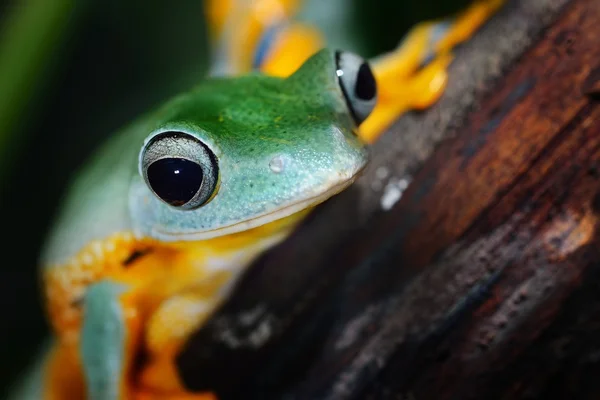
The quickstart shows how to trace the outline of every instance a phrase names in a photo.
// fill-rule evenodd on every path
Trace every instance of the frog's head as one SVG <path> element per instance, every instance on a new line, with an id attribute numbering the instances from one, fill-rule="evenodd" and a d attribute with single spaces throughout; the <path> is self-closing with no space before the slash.
<path id="1" fill-rule="evenodd" d="M 292 225 L 302 212 L 327 199 L 352 183 L 367 161 L 366 150 L 356 134 L 357 128 L 373 109 L 376 95 L 375 81 L 367 63 L 352 54 L 322 50 L 306 61 L 298 71 L 286 79 L 257 74 L 205 81 L 198 88 L 171 101 L 154 113 L 141 119 L 110 139 L 78 175 L 67 196 L 61 214 L 47 243 L 42 259 L 43 265 L 78 265 L 84 262 L 123 258 L 143 247 L 144 240 L 166 243 L 203 240 L 260 227 L 260 233 Z M 120 238 L 133 238 L 128 251 L 110 256 L 103 249 L 124 248 Z"/>
<path id="2" fill-rule="evenodd" d="M 367 63 L 353 54 L 323 50 L 314 55 L 295 73 L 287 79 L 274 78 L 257 75 L 208 82 L 189 95 L 176 100 L 148 134 L 139 152 L 138 171 L 131 186 L 129 204 L 133 225 L 140 234 L 164 241 L 199 240 L 247 230 L 291 215 L 311 207 L 327 199 L 352 183 L 367 161 L 366 150 L 356 134 L 356 128 L 368 115 L 375 105 L 376 93 L 375 80 Z"/>

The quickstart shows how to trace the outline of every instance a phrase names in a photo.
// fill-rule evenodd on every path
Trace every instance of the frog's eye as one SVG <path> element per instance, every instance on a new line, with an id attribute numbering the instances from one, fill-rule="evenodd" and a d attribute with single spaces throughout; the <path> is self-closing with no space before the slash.
<path id="1" fill-rule="evenodd" d="M 142 175 L 150 189 L 162 200 L 172 206 L 183 209 L 194 209 L 207 203 L 216 193 L 218 181 L 218 165 L 216 156 L 206 145 L 192 135 L 180 132 L 169 131 L 155 135 L 145 146 L 140 157 Z"/>
<path id="2" fill-rule="evenodd" d="M 336 72 L 340 86 L 349 109 L 357 125 L 360 125 L 369 115 L 372 111 L 376 103 L 377 93 L 376 81 L 369 65 L 364 59 L 352 53 L 338 51 L 336 54 Z"/>

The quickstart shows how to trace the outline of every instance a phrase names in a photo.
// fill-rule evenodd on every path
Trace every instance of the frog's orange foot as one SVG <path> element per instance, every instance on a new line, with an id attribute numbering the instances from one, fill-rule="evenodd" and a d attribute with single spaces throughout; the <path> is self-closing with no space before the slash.
<path id="1" fill-rule="evenodd" d="M 436 102 L 444 92 L 448 80 L 447 69 L 452 59 L 451 50 L 457 45 L 469 39 L 485 21 L 489 19 L 501 6 L 506 0 L 480 0 L 474 2 L 471 6 L 453 18 L 437 22 L 426 22 L 419 24 L 412 29 L 396 50 L 371 61 L 372 67 L 378 86 L 378 100 L 374 111 L 360 127 L 359 134 L 368 143 L 372 143 L 401 115 L 409 110 L 427 108 Z"/>

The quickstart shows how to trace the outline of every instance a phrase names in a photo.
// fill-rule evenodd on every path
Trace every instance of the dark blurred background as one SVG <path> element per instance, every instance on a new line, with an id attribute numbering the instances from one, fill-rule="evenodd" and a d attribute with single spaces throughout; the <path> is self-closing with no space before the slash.
<path id="1" fill-rule="evenodd" d="M 206 71 L 208 46 L 201 0 L 179 0 L 175 2 L 151 2 L 140 0 L 22 0 L 0 1 L 0 212 L 2 223 L 0 293 L 0 383 L 2 391 L 24 371 L 47 332 L 38 292 L 37 259 L 42 242 L 69 178 L 82 164 L 98 143 L 136 116 L 200 80 Z M 401 37 L 415 22 L 449 14 L 465 6 L 469 0 L 425 0 L 419 1 L 372 0 L 360 2 L 352 16 L 352 27 L 368 46 L 365 56 L 371 56 L 395 47 Z"/>

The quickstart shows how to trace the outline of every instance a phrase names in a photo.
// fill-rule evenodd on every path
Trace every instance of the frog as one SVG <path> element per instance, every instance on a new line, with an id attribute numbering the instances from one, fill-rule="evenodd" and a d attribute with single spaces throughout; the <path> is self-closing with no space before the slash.
<path id="1" fill-rule="evenodd" d="M 501 1 L 491 0 L 477 2 L 451 21 L 429 22 L 416 26 L 393 52 L 368 60 L 352 52 L 328 47 L 319 29 L 295 20 L 301 2 L 288 0 L 260 0 L 245 2 L 205 1 L 206 14 L 212 23 L 213 67 L 205 80 L 112 135 L 92 156 L 89 162 L 74 178 L 40 258 L 43 297 L 54 338 L 14 398 L 39 399 L 217 399 L 215 392 L 195 393 L 187 389 L 178 372 L 176 360 L 191 335 L 203 326 L 232 292 L 243 273 L 264 252 L 286 239 L 315 207 L 348 188 L 359 176 L 369 161 L 369 147 L 405 110 L 431 106 L 443 92 L 453 47 L 466 39 L 501 6 Z"/>

